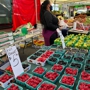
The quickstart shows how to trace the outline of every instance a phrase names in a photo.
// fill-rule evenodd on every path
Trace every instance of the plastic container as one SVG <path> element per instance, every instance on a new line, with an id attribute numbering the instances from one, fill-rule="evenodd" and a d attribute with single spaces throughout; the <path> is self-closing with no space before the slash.
<path id="1" fill-rule="evenodd" d="M 69 68 L 70 68 L 72 67 L 68 67 L 66 68 L 64 73 L 65 75 L 70 75 L 76 77 L 78 76 L 78 69 L 76 68 L 72 68 L 74 70 L 77 69 L 77 74 L 76 75 L 68 74 L 66 73 L 66 69 Z"/>
<path id="2" fill-rule="evenodd" d="M 89 74 L 88 78 L 87 76 L 88 79 L 90 75 L 90 74 L 90 73 L 86 72 L 84 72 L 84 70 L 81 74 L 80 76 L 80 80 L 87 81 L 85 82 L 90 82 L 90 80 L 86 80 L 81 78 L 81 77 L 83 72 L 85 73 L 85 77 L 86 75 L 86 73 Z"/>
<path id="3" fill-rule="evenodd" d="M 78 63 L 82 63 L 83 65 L 84 61 L 84 58 L 83 57 L 75 56 L 73 59 L 73 63 L 74 61 Z M 75 59 L 76 59 L 76 60 L 75 61 Z"/>
<path id="4" fill-rule="evenodd" d="M 49 50 L 51 47 L 52 46 L 43 46 L 42 49 Z"/>
<path id="5" fill-rule="evenodd" d="M 34 75 L 40 77 L 41 79 L 46 72 L 47 68 L 43 67 L 42 67 L 44 70 L 45 71 L 41 74 L 35 72 L 33 71 L 39 67 L 41 66 L 37 66 L 32 72 Z"/>
<path id="6" fill-rule="evenodd" d="M 52 67 L 51 66 L 51 70 L 60 74 L 62 74 L 64 70 L 65 66 L 58 64 L 53 64 L 55 65 Z M 56 65 L 59 65 L 63 67 L 62 70 L 58 71 L 60 70 L 52 70 L 54 69 L 52 68 Z"/>
<path id="7" fill-rule="evenodd" d="M 86 66 L 87 65 L 90 65 L 90 58 L 87 58 L 85 61 Z"/>
<path id="8" fill-rule="evenodd" d="M 14 83 L 11 84 L 6 88 L 3 90 L 9 90 L 7 89 L 11 87 L 11 85 L 15 84 L 13 85 L 18 86 L 19 90 L 23 90 L 24 89 L 20 86 Z"/>
<path id="9" fill-rule="evenodd" d="M 62 55 L 65 53 L 65 50 L 61 49 L 57 50 L 56 49 L 55 53 L 58 53 Z"/>
<path id="10" fill-rule="evenodd" d="M 86 82 L 82 80 L 79 80 L 78 85 L 77 84 L 76 90 L 81 90 L 79 89 L 78 88 L 81 82 L 86 83 L 84 84 L 89 84 L 90 87 L 90 82 Z M 84 90 L 86 90 L 85 88 Z M 88 88 L 88 90 L 89 90 L 89 89 Z"/>
<path id="11" fill-rule="evenodd" d="M 43 53 L 47 51 L 44 49 L 39 49 L 37 52 Z"/>
<path id="12" fill-rule="evenodd" d="M 75 85 L 76 78 L 74 77 L 75 80 L 73 85 L 69 85 L 61 82 L 61 81 L 64 76 L 68 76 L 67 77 L 72 75 L 68 75 L 64 74 L 61 78 L 59 82 L 60 84 L 72 89 L 74 88 L 74 83 Z"/>
<path id="13" fill-rule="evenodd" d="M 85 55 L 84 53 L 80 53 L 78 52 L 74 54 L 74 57 L 83 57 L 84 59 Z"/>
<path id="14" fill-rule="evenodd" d="M 73 90 L 62 85 L 60 85 L 60 87 L 56 90 L 60 90 L 58 89 L 63 88 L 63 90 L 68 90 L 66 89 Z"/>
<path id="15" fill-rule="evenodd" d="M 22 85 L 23 86 L 27 85 L 25 83 L 27 80 L 24 82 L 21 81 L 16 78 L 15 79 L 16 83 Z M 28 74 L 30 77 L 31 79 L 32 75 L 32 74 L 27 73 L 23 73 L 19 76 L 22 76 L 24 74 Z"/>
<path id="16" fill-rule="evenodd" d="M 55 80 L 51 80 L 46 77 L 45 78 L 45 74 L 43 77 L 44 79 L 52 83 L 56 83 L 60 75 L 57 73 L 58 75 Z M 54 72 L 52 71 L 48 71 L 47 73 L 50 72 Z"/>
<path id="17" fill-rule="evenodd" d="M 85 71 L 89 73 L 90 73 L 90 65 L 85 65 L 84 68 Z"/>
<path id="18" fill-rule="evenodd" d="M 47 59 L 48 64 L 52 65 L 56 64 L 59 60 L 58 59 L 51 56 L 48 60 Z M 53 57 L 53 60 L 56 59 L 55 61 L 51 61 L 50 62 L 50 58 L 52 60 Z"/>
<path id="19" fill-rule="evenodd" d="M 68 66 L 72 68 L 77 68 L 78 70 L 78 72 L 82 70 L 82 66 L 84 66 L 80 63 L 75 62 L 71 61 L 73 62 Z"/>
<path id="20" fill-rule="evenodd" d="M 56 63 L 64 66 L 65 66 L 65 69 L 68 65 L 68 61 L 64 61 L 63 59 L 60 60 Z"/>
<path id="21" fill-rule="evenodd" d="M 30 55 L 32 56 L 27 57 L 27 61 L 30 63 L 36 64 L 36 60 L 38 57 L 34 55 Z"/>
<path id="22" fill-rule="evenodd" d="M 39 90 L 41 86 L 41 85 L 45 83 L 50 85 L 50 84 L 55 86 L 55 89 L 52 90 L 56 90 L 56 87 L 58 87 L 54 84 L 50 82 L 46 81 L 45 81 L 36 89 Z M 44 89 L 43 88 L 43 90 L 44 90 Z"/>
<path id="23" fill-rule="evenodd" d="M 28 80 L 26 83 L 25 81 L 26 87 L 30 90 L 37 90 L 37 89 L 41 84 L 43 81 L 41 78 L 38 78 L 42 80 L 37 86 L 36 88 L 33 87 L 27 84 Z M 35 75 L 34 77 L 36 77 Z"/>
<path id="24" fill-rule="evenodd" d="M 52 56 L 56 58 L 60 58 L 62 55 L 58 53 L 54 53 Z"/>
<path id="25" fill-rule="evenodd" d="M 72 60 L 72 56 L 70 55 L 64 55 L 61 59 L 65 60 L 63 61 L 68 61 L 69 64 Z"/>

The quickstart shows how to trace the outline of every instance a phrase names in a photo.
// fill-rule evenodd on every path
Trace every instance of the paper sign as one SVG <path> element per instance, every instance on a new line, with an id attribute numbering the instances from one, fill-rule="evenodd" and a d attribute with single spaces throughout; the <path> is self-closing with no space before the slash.
<path id="1" fill-rule="evenodd" d="M 59 29 L 55 30 L 57 31 L 60 37 L 62 44 L 63 50 L 66 46 L 65 45 L 64 39 L 64 36 L 63 36 L 61 31 Z"/>
<path id="2" fill-rule="evenodd" d="M 15 78 L 20 75 L 20 74 L 24 72 L 20 59 L 16 46 L 11 46 L 13 47 L 10 47 L 6 49 L 6 53 L 10 62 L 13 72 L 15 76 Z"/>

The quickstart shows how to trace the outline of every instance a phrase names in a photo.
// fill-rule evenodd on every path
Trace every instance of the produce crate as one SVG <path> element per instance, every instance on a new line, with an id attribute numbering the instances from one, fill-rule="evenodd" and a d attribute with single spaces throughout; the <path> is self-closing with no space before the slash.
<path id="1" fill-rule="evenodd" d="M 58 59 L 51 56 L 48 60 L 47 59 L 48 64 L 52 65 L 56 64 L 59 60 Z M 54 61 L 50 61 L 50 58 L 52 60 L 53 57 L 53 60 L 55 59 L 55 61 Z"/>
<path id="2" fill-rule="evenodd" d="M 14 84 L 16 86 L 18 86 L 19 90 L 23 90 L 24 89 L 20 86 L 14 83 L 11 84 L 6 88 L 3 90 L 9 90 L 10 87 Z M 10 88 L 10 90 L 11 90 L 11 89 Z"/>
<path id="3" fill-rule="evenodd" d="M 71 68 L 77 68 L 78 70 L 78 72 L 82 70 L 82 68 L 83 64 L 75 62 L 71 61 L 73 62 L 69 65 Z"/>
<path id="4" fill-rule="evenodd" d="M 61 59 L 65 60 L 63 61 L 68 61 L 69 64 L 72 60 L 72 55 L 64 55 L 64 57 L 63 55 Z"/>
<path id="5" fill-rule="evenodd" d="M 90 65 L 85 65 L 84 68 L 85 71 L 89 73 L 90 73 Z"/>
<path id="6" fill-rule="evenodd" d="M 44 70 L 45 71 L 41 74 L 35 72 L 33 71 L 39 67 L 41 66 L 37 66 L 32 72 L 34 75 L 40 77 L 41 79 L 46 72 L 47 68 L 43 67 L 42 67 Z"/>
<path id="7" fill-rule="evenodd" d="M 16 77 L 15 79 L 16 83 L 22 86 L 26 86 L 26 84 L 25 83 L 27 80 L 25 82 L 21 82 L 23 81 L 17 79 Z M 23 73 L 19 76 L 23 76 L 21 75 L 26 74 L 30 76 L 31 79 L 32 75 L 32 74 L 27 73 Z"/>
<path id="8" fill-rule="evenodd" d="M 90 58 L 87 58 L 85 61 L 86 66 L 87 65 L 90 65 Z"/>
<path id="9" fill-rule="evenodd" d="M 38 90 L 40 90 L 41 85 L 45 83 L 46 84 L 50 85 L 54 85 L 55 87 L 55 89 L 52 90 L 56 90 L 56 88 L 57 86 L 54 84 L 50 82 L 46 81 L 45 81 L 40 85 L 39 86 L 37 89 Z M 43 90 L 44 90 L 44 89 L 43 88 Z"/>
<path id="10" fill-rule="evenodd" d="M 57 73 L 58 75 L 55 80 L 51 80 L 46 77 L 45 78 L 45 74 L 43 77 L 44 79 L 52 83 L 56 83 L 57 82 L 60 75 Z M 52 71 L 49 71 L 46 73 L 50 72 L 54 72 Z"/>
<path id="11" fill-rule="evenodd" d="M 85 57 L 85 53 L 80 53 L 78 52 L 74 54 L 74 57 L 83 57 L 84 58 Z"/>
<path id="12" fill-rule="evenodd" d="M 59 58 L 57 59 L 61 58 L 62 54 L 56 53 L 55 53 L 51 56 L 57 58 Z"/>
<path id="13" fill-rule="evenodd" d="M 27 61 L 30 63 L 36 64 L 36 60 L 38 57 L 34 55 L 30 55 L 32 56 L 27 57 Z"/>
<path id="14" fill-rule="evenodd" d="M 64 66 L 65 66 L 65 69 L 68 65 L 68 61 L 63 61 L 65 60 L 61 59 L 56 63 Z"/>
<path id="15" fill-rule="evenodd" d="M 89 76 L 90 78 L 90 73 L 86 72 L 87 71 L 82 71 L 80 76 L 80 80 L 82 80 L 86 82 L 90 82 Z M 82 79 L 82 78 L 82 74 L 84 74 L 83 78 L 84 76 L 84 79 Z M 89 74 L 88 75 L 88 76 L 85 75 Z M 87 77 L 88 80 L 86 80 Z"/>
<path id="16" fill-rule="evenodd" d="M 64 74 L 61 78 L 59 82 L 61 86 L 62 85 L 65 86 L 71 89 L 75 88 L 74 87 L 75 81 L 73 85 L 69 85 L 61 82 L 61 81 L 64 76 L 68 76 L 67 77 L 71 75 L 68 75 Z M 75 80 L 76 82 L 76 79 L 77 78 L 73 77 Z"/>
<path id="17" fill-rule="evenodd" d="M 63 55 L 65 52 L 65 50 L 61 49 L 57 50 L 56 49 L 55 53 L 60 53 L 58 54 Z"/>
<path id="18" fill-rule="evenodd" d="M 43 46 L 42 49 L 47 50 L 48 50 L 52 47 L 50 46 Z"/>
<path id="19" fill-rule="evenodd" d="M 14 77 L 12 75 L 8 74 L 7 75 L 11 77 L 10 79 L 5 82 L 1 82 L 0 80 L 0 86 L 4 88 L 6 88 L 11 82 L 12 80 L 13 82 Z M 0 78 L 4 76 L 5 74 L 6 76 L 6 73 L 2 75 L 1 74 Z"/>
<path id="20" fill-rule="evenodd" d="M 69 88 L 68 88 L 63 85 L 59 85 L 61 86 L 56 90 L 60 90 L 58 89 L 63 88 L 63 90 L 73 90 Z"/>
<path id="21" fill-rule="evenodd" d="M 28 80 L 26 83 L 25 81 L 26 87 L 30 90 L 38 90 L 36 89 L 40 86 L 43 81 L 41 78 L 38 79 L 42 80 L 37 86 L 36 88 L 33 87 L 27 84 Z M 34 77 L 36 77 L 35 75 Z"/>
<path id="22" fill-rule="evenodd" d="M 72 68 L 74 70 L 77 69 L 77 74 L 76 75 L 68 74 L 66 73 L 66 69 L 69 68 L 70 68 L 72 67 L 68 67 L 66 68 L 64 74 L 73 76 L 76 77 L 78 76 L 78 69 L 76 68 Z"/>
<path id="23" fill-rule="evenodd" d="M 51 70 L 60 74 L 62 74 L 64 70 L 65 66 L 58 64 L 54 64 L 51 68 Z M 59 65 L 62 66 L 62 70 L 53 70 L 53 68 L 55 65 Z"/>
<path id="24" fill-rule="evenodd" d="M 85 84 L 89 84 L 89 89 L 86 89 L 86 88 L 81 88 L 85 90 L 90 90 L 90 82 L 86 82 L 82 80 L 79 80 L 77 87 L 76 87 L 76 90 L 81 90 L 77 88 L 78 88 L 81 82 L 85 83 Z M 83 85 L 85 87 L 84 85 Z M 87 87 L 87 86 L 86 87 Z"/>
<path id="25" fill-rule="evenodd" d="M 84 59 L 83 57 L 82 57 L 77 56 L 73 57 L 73 63 L 74 61 L 78 63 L 82 63 L 83 64 L 85 60 Z"/>

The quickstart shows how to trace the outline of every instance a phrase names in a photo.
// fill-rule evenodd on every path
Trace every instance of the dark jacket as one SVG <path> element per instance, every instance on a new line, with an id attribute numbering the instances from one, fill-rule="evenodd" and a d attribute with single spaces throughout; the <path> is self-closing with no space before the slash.
<path id="1" fill-rule="evenodd" d="M 47 30 L 55 31 L 59 26 L 58 25 L 58 19 L 52 14 L 48 11 L 45 11 L 44 16 L 44 29 Z"/>

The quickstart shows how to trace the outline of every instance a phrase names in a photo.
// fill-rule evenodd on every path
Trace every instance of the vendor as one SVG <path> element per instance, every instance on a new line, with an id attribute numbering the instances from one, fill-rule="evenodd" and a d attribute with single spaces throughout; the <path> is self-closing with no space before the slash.
<path id="1" fill-rule="evenodd" d="M 45 45 L 48 46 L 52 45 L 54 42 L 54 41 L 58 36 L 56 30 L 58 28 L 59 28 L 58 22 L 59 23 L 58 19 L 50 12 L 51 4 L 50 6 L 50 1 L 49 0 L 45 0 L 42 4 L 41 6 L 40 17 L 40 21 L 43 26 L 43 36 L 45 41 Z"/>

